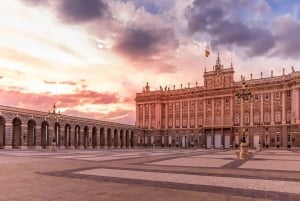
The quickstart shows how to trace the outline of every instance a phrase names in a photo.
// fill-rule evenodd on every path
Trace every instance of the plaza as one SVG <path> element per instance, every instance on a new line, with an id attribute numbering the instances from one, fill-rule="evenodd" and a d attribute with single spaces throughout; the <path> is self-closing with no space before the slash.
<path id="1" fill-rule="evenodd" d="M 0 200 L 126 200 L 213 200 L 300 200 L 300 149 L 285 150 L 271 149 L 260 152 L 250 148 L 251 158 L 240 160 L 236 157 L 236 150 L 204 149 L 179 149 L 137 148 L 133 149 L 70 150 L 64 149 L 53 153 L 48 150 L 0 150 L 0 169 L 1 189 Z"/>

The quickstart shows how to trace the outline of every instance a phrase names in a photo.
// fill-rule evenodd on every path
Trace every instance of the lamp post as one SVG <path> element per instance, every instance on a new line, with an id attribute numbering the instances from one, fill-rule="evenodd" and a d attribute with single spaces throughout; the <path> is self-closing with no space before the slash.
<path id="1" fill-rule="evenodd" d="M 54 122 L 53 126 L 54 126 L 52 138 L 52 146 L 51 150 L 52 152 L 56 152 L 57 148 L 57 143 L 59 135 L 58 131 L 58 127 L 57 125 L 56 131 L 55 133 L 55 126 L 56 122 L 58 122 L 59 117 L 60 119 L 60 111 L 56 112 L 56 106 L 54 102 L 52 112 L 50 110 L 48 113 L 48 117 L 50 117 L 53 121 Z M 56 136 L 55 134 L 56 133 Z"/>
<path id="2" fill-rule="evenodd" d="M 235 96 L 241 101 L 242 117 L 241 122 L 243 127 L 244 110 L 244 106 L 243 105 L 244 101 L 247 101 L 251 99 L 252 97 L 252 95 L 250 91 L 246 86 L 245 78 L 243 76 L 242 81 L 242 89 L 237 92 L 236 92 Z M 239 158 L 242 159 L 243 159 L 249 156 L 248 152 L 246 140 L 245 133 L 245 129 L 246 128 L 242 127 L 242 141 L 240 145 L 240 149 Z"/>

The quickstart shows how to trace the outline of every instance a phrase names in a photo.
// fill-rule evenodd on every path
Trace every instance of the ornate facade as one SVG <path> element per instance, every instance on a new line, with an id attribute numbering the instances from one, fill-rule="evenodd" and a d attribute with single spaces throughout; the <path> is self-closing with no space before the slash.
<path id="1" fill-rule="evenodd" d="M 64 115 L 60 115 L 60 118 L 55 120 L 48 115 L 48 113 L 44 112 L 4 106 L 0 106 L 0 149 L 48 149 L 52 144 L 53 138 L 59 149 L 88 149 L 105 148 L 130 148 L 136 146 L 136 139 L 135 126 L 110 122 Z"/>
<path id="2" fill-rule="evenodd" d="M 272 71 L 271 76 L 267 78 L 263 78 L 261 73 L 261 79 L 252 79 L 252 73 L 250 80 L 245 81 L 247 89 L 251 92 L 252 96 L 249 100 L 242 101 L 235 95 L 242 87 L 242 81 L 234 82 L 234 70 L 232 64 L 230 68 L 224 68 L 218 57 L 212 71 L 204 72 L 204 86 L 197 86 L 183 88 L 181 84 L 181 89 L 160 88 L 161 90 L 151 91 L 148 82 L 142 93 L 136 93 L 136 127 L 141 130 L 142 135 L 138 139 L 138 145 L 153 145 L 165 147 L 191 147 L 214 148 L 223 148 L 238 147 L 244 131 L 249 147 L 255 148 L 260 142 L 264 147 L 275 147 L 282 148 L 300 146 L 300 71 L 295 71 L 293 67 L 291 74 L 285 74 L 284 70 L 282 76 L 274 76 Z"/>

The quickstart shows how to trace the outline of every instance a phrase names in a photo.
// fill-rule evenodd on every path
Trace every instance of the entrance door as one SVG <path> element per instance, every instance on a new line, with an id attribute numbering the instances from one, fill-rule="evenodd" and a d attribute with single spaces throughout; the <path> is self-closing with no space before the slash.
<path id="1" fill-rule="evenodd" d="M 230 148 L 230 137 L 231 136 L 227 135 L 225 137 L 225 148 Z"/>
<path id="2" fill-rule="evenodd" d="M 221 148 L 221 134 L 215 134 L 215 148 Z"/>
<path id="3" fill-rule="evenodd" d="M 206 142 L 206 146 L 207 148 L 211 148 L 211 135 L 207 135 Z"/>
<path id="4" fill-rule="evenodd" d="M 254 149 L 255 148 L 257 148 L 259 144 L 259 135 L 254 135 L 253 140 Z"/>

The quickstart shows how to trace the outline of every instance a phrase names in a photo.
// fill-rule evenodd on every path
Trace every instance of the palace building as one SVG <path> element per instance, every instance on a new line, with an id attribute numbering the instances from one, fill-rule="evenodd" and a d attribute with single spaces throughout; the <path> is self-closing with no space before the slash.
<path id="1" fill-rule="evenodd" d="M 265 147 L 272 147 L 283 148 L 300 146 L 300 71 L 295 71 L 293 67 L 291 73 L 285 74 L 284 69 L 281 76 L 274 76 L 272 71 L 270 77 L 265 78 L 253 79 L 245 80 L 243 76 L 241 81 L 234 81 L 234 69 L 232 65 L 228 68 L 224 68 L 218 56 L 212 71 L 204 71 L 204 86 L 198 86 L 190 87 L 190 83 L 186 88 L 175 89 L 174 85 L 172 89 L 160 87 L 160 90 L 151 91 L 148 82 L 142 92 L 136 94 L 136 127 L 140 130 L 140 134 L 137 140 L 139 145 L 149 146 L 172 147 L 225 148 L 232 148 L 239 146 L 243 133 L 250 148 L 256 148 L 259 143 Z M 246 90 L 251 94 L 250 98 L 243 100 L 237 95 L 242 90 Z"/>

